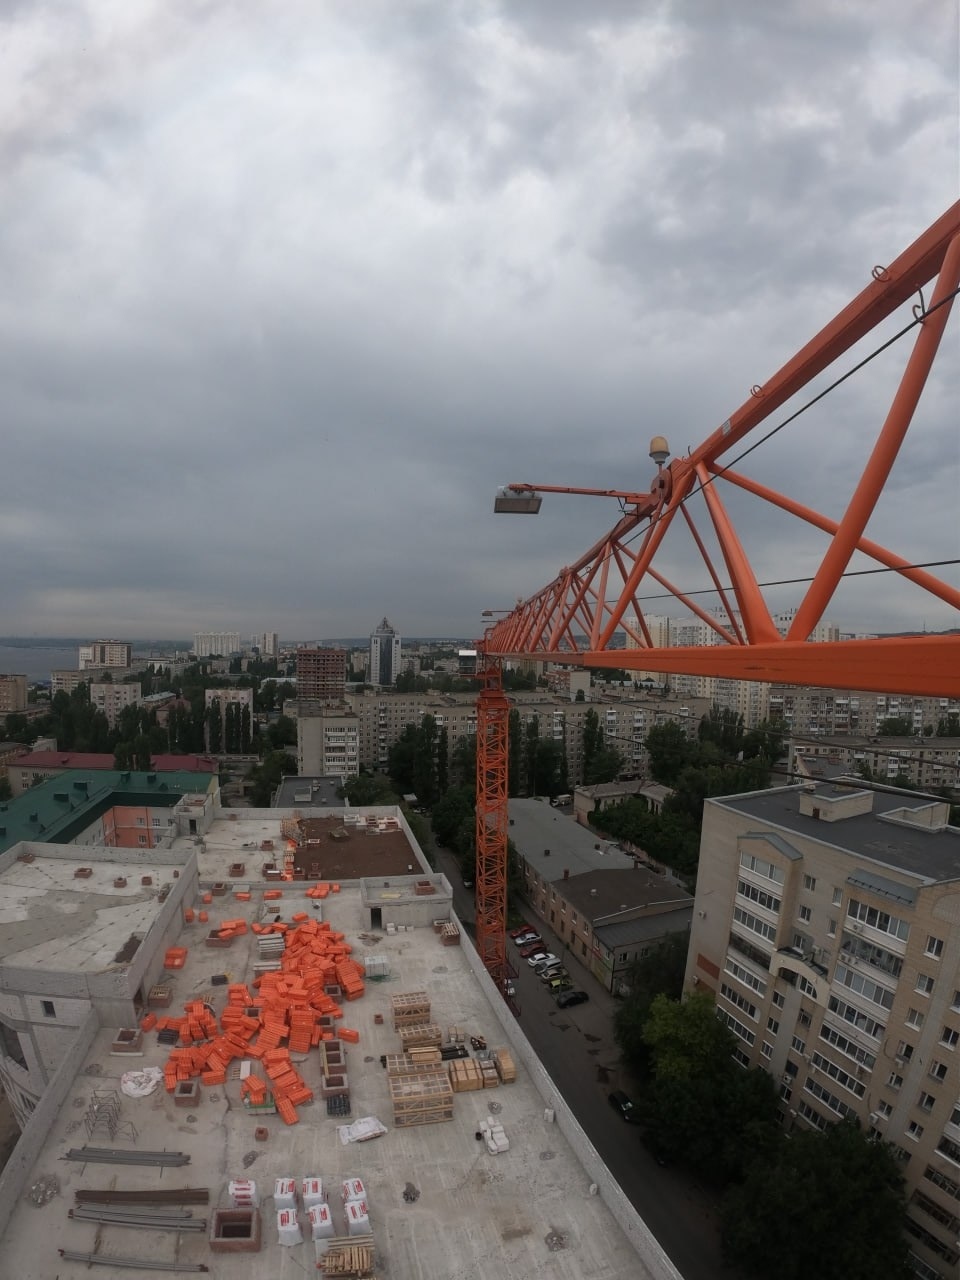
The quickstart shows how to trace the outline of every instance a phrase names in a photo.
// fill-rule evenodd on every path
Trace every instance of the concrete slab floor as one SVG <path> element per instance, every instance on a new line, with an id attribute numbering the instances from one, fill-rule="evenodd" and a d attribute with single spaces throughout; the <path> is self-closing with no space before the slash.
<path id="1" fill-rule="evenodd" d="M 443 947 L 431 929 L 388 935 L 370 934 L 357 890 L 344 890 L 316 912 L 301 891 L 289 887 L 278 905 L 286 915 L 300 908 L 328 916 L 359 954 L 386 955 L 390 962 L 390 979 L 367 983 L 364 998 L 344 1005 L 343 1024 L 359 1030 L 360 1044 L 346 1046 L 353 1118 L 374 1114 L 388 1127 L 386 1137 L 344 1147 L 321 1101 L 299 1108 L 300 1124 L 287 1127 L 278 1116 L 252 1116 L 241 1106 L 239 1080 L 207 1089 L 195 1109 L 178 1108 L 163 1087 L 144 1099 L 121 1098 L 121 1123 L 136 1130 L 108 1139 L 97 1133 L 90 1144 L 144 1150 L 182 1150 L 192 1157 L 185 1169 L 160 1169 L 67 1163 L 60 1158 L 67 1149 L 88 1142 L 83 1119 L 96 1090 L 119 1090 L 122 1071 L 165 1063 L 168 1051 L 152 1032 L 144 1036 L 145 1055 L 132 1061 L 109 1055 L 115 1028 L 100 1031 L 30 1177 L 54 1173 L 60 1180 L 60 1194 L 41 1209 L 21 1201 L 2 1240 L 3 1272 L 22 1280 L 78 1280 L 91 1274 L 86 1265 L 58 1258 L 58 1247 L 126 1256 L 205 1263 L 211 1275 L 237 1280 L 285 1279 L 314 1273 L 314 1245 L 308 1240 L 291 1248 L 279 1246 L 272 1197 L 275 1178 L 319 1176 L 328 1184 L 337 1229 L 345 1230 L 338 1192 L 342 1179 L 356 1175 L 365 1181 L 381 1280 L 528 1280 L 540 1276 L 566 1280 L 645 1280 L 650 1274 L 600 1198 L 591 1195 L 587 1177 L 560 1131 L 545 1120 L 542 1099 L 521 1065 L 514 1085 L 455 1095 L 453 1122 L 395 1129 L 380 1054 L 399 1052 L 399 1037 L 391 1026 L 390 995 L 424 989 L 432 1000 L 432 1021 L 497 1041 L 496 1020 L 459 947 Z M 263 1197 L 263 1248 L 261 1254 L 211 1254 L 205 1237 L 72 1223 L 67 1215 L 77 1188 L 206 1186 L 211 1192 L 210 1208 L 194 1207 L 196 1217 L 226 1206 L 229 1181 L 254 1178 Z M 248 933 L 224 951 L 203 947 L 204 933 L 225 918 L 260 916 L 262 904 L 214 898 L 209 925 L 186 927 L 180 943 L 190 948 L 185 969 L 170 975 L 175 995 L 169 1014 L 179 1014 L 185 1001 L 204 996 L 219 1013 L 227 999 L 225 987 L 211 982 L 215 974 L 250 983 L 256 954 L 255 937 Z M 474 1135 L 494 1103 L 511 1144 L 508 1152 L 492 1157 Z M 297 1067 L 319 1096 L 319 1056 L 314 1049 Z M 257 1124 L 270 1130 L 266 1143 L 254 1139 Z M 419 1193 L 413 1204 L 403 1200 L 408 1183 Z M 102 1274 L 137 1274 L 110 1267 Z"/>

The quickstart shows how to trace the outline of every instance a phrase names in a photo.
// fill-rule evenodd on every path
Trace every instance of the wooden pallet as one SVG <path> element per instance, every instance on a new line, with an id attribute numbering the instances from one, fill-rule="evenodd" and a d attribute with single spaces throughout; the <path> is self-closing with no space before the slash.
<path id="1" fill-rule="evenodd" d="M 442 1042 L 442 1031 L 438 1024 L 418 1024 L 399 1028 L 399 1033 L 403 1051 L 408 1053 L 411 1048 L 425 1046 L 434 1046 L 439 1048 Z"/>
<path id="2" fill-rule="evenodd" d="M 426 993 L 422 991 L 397 994 L 391 997 L 391 1005 L 393 1020 L 393 1025 L 395 1030 L 408 1026 L 428 1024 L 430 1020 L 430 1000 Z"/>
<path id="3" fill-rule="evenodd" d="M 408 1049 L 407 1054 L 413 1062 L 419 1065 L 436 1065 L 442 1061 L 440 1048 L 433 1046 L 415 1046 Z"/>
<path id="4" fill-rule="evenodd" d="M 453 1120 L 453 1092 L 446 1069 L 441 1065 L 437 1067 L 422 1067 L 416 1075 L 388 1077 L 388 1086 L 394 1111 L 394 1123 L 398 1128 Z"/>

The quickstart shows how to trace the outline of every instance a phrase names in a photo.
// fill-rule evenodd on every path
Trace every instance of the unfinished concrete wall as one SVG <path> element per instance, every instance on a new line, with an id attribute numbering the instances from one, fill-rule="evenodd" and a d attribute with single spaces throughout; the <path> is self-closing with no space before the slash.
<path id="1" fill-rule="evenodd" d="M 91 1010 L 83 1025 L 77 1030 L 65 1053 L 62 1061 L 22 1132 L 20 1139 L 0 1175 L 0 1238 L 4 1234 L 15 1207 L 26 1189 L 28 1180 L 49 1133 L 83 1063 L 97 1032 L 99 1024 L 95 1012 Z M 59 1172 L 55 1168 L 42 1172 Z"/>

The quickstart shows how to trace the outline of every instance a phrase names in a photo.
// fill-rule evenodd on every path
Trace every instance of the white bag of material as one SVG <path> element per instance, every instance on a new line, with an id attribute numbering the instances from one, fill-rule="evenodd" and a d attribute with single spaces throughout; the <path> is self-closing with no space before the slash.
<path id="1" fill-rule="evenodd" d="M 342 1145 L 370 1140 L 386 1134 L 387 1130 L 376 1117 L 369 1116 L 359 1119 L 351 1125 L 339 1126 L 337 1131 Z"/>
<path id="2" fill-rule="evenodd" d="M 163 1078 L 163 1071 L 157 1067 L 148 1066 L 138 1070 L 125 1072 L 121 1077 L 121 1090 L 127 1096 L 134 1098 L 141 1098 L 149 1095 L 155 1091 Z"/>

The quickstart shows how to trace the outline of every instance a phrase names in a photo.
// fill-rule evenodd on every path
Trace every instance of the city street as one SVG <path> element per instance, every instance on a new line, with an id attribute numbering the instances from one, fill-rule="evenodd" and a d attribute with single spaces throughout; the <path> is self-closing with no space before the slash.
<path id="1" fill-rule="evenodd" d="M 720 1274 L 735 1280 L 734 1273 L 723 1268 L 716 1212 L 712 1196 L 692 1183 L 686 1174 L 674 1168 L 659 1166 L 645 1146 L 639 1129 L 625 1123 L 610 1107 L 606 1094 L 615 1087 L 636 1096 L 632 1083 L 622 1072 L 612 1030 L 616 1001 L 545 926 L 539 932 L 554 953 L 562 956 L 576 988 L 588 991 L 590 1002 L 561 1011 L 508 939 L 508 961 L 517 971 L 516 987 L 520 1026 L 576 1117 L 624 1191 L 686 1280 L 715 1280 Z M 438 864 L 453 884 L 455 910 L 462 921 L 472 924 L 474 917 L 473 890 L 463 887 L 454 857 L 439 849 Z"/>

